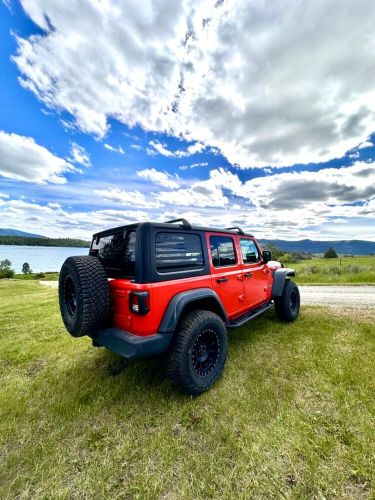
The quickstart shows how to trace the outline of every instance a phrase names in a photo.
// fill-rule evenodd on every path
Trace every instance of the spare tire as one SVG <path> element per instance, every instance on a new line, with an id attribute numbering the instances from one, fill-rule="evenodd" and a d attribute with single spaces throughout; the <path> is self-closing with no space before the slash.
<path id="1" fill-rule="evenodd" d="M 93 256 L 74 256 L 66 259 L 61 269 L 59 277 L 59 300 L 61 315 L 66 328 L 74 337 L 80 337 L 86 335 L 94 335 L 104 324 L 108 318 L 110 309 L 110 298 L 108 280 L 104 268 L 99 260 Z"/>

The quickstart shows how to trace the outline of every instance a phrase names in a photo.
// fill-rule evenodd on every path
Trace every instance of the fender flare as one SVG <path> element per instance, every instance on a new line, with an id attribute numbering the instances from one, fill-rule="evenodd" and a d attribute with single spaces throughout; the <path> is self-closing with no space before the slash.
<path id="1" fill-rule="evenodd" d="M 227 322 L 227 315 L 219 297 L 218 296 L 215 291 L 209 288 L 199 288 L 181 292 L 173 296 L 168 305 L 162 319 L 159 329 L 158 328 L 159 333 L 166 333 L 174 331 L 176 328 L 179 320 L 183 311 L 188 304 L 194 302 L 204 299 L 213 299 L 216 303 L 221 313 L 221 316 L 225 323 Z"/>
<path id="2" fill-rule="evenodd" d="M 290 268 L 280 268 L 275 271 L 273 278 L 273 284 L 271 298 L 275 298 L 281 296 L 283 292 L 285 281 L 290 278 L 295 276 L 295 270 Z"/>

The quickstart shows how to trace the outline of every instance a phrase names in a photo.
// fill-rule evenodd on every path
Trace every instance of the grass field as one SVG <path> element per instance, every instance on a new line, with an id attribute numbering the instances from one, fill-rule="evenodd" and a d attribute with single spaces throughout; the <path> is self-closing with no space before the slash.
<path id="1" fill-rule="evenodd" d="M 59 273 L 57 272 L 46 272 L 44 273 L 40 273 L 20 274 L 16 274 L 14 275 L 14 279 L 21 280 L 27 280 L 48 281 L 57 281 L 58 279 Z"/>
<path id="2" fill-rule="evenodd" d="M 55 292 L 32 281 L 2 281 L 0 285 L 0 499 L 83 499 L 110 499 L 273 498 L 347 498 L 354 499 L 375 498 L 375 323 L 373 311 L 342 312 L 305 306 L 297 323 L 289 325 L 279 323 L 272 312 L 240 329 L 231 331 L 228 363 L 223 377 L 212 390 L 195 399 L 175 392 L 161 374 L 159 360 L 134 362 L 123 369 L 118 357 L 105 350 L 92 348 L 88 339 L 74 339 L 65 332 L 60 320 Z"/>
<path id="3" fill-rule="evenodd" d="M 323 258 L 308 260 L 296 263 L 285 264 L 285 267 L 292 267 L 297 271 L 296 282 L 300 284 L 355 284 L 359 283 L 370 284 L 375 284 L 375 256 L 357 256 L 355 257 L 346 257 L 330 259 Z"/>

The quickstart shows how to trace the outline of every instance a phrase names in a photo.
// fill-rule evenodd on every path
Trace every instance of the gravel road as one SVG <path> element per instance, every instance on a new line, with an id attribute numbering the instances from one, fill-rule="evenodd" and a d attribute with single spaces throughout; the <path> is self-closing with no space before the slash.
<path id="1" fill-rule="evenodd" d="M 322 305 L 334 307 L 367 307 L 375 307 L 375 286 L 360 285 L 362 286 L 300 286 L 301 302 L 303 304 L 309 304 Z"/>
<path id="2" fill-rule="evenodd" d="M 357 286 L 300 286 L 301 304 L 320 305 L 335 307 L 353 307 L 357 308 L 362 307 L 368 308 L 371 307 L 375 307 L 375 286 L 369 286 L 365 285 Z M 57 288 L 59 282 L 55 281 L 39 281 L 40 284 L 54 288 Z"/>

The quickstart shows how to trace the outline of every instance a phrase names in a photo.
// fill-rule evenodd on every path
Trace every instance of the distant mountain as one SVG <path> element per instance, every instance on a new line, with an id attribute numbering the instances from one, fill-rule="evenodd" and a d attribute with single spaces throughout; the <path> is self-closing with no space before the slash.
<path id="1" fill-rule="evenodd" d="M 44 236 L 39 235 L 22 231 L 18 230 L 12 229 L 7 228 L 3 229 L 0 228 L 0 236 L 19 236 L 35 238 L 44 238 Z"/>
<path id="2" fill-rule="evenodd" d="M 315 254 L 318 253 L 323 253 L 330 247 L 334 248 L 338 254 L 353 255 L 364 255 L 375 254 L 375 242 L 360 240 L 323 241 L 316 241 L 307 239 L 297 241 L 277 240 L 259 240 L 261 246 L 265 248 L 270 244 L 272 244 L 285 251 L 307 252 Z"/>

